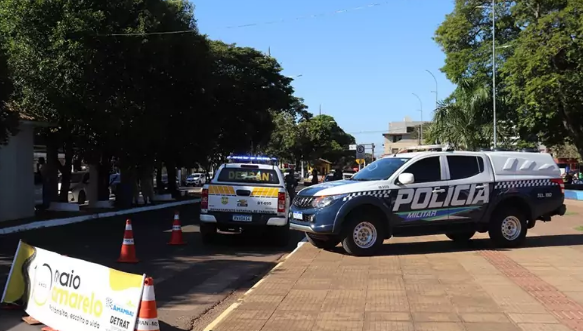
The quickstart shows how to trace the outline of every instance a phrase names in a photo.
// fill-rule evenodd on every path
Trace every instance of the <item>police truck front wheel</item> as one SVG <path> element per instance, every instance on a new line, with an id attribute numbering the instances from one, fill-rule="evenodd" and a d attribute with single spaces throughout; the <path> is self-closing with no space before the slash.
<path id="1" fill-rule="evenodd" d="M 524 215 L 519 209 L 509 207 L 511 208 L 502 208 L 496 211 L 490 221 L 489 232 L 489 236 L 496 246 L 508 248 L 518 247 L 523 243 L 526 237 L 528 224 Z"/>
<path id="2" fill-rule="evenodd" d="M 209 244 L 213 242 L 216 237 L 217 233 L 217 227 L 215 224 L 205 223 L 200 223 L 200 232 L 203 244 Z"/>
<path id="3" fill-rule="evenodd" d="M 344 229 L 344 238 L 342 241 L 342 245 L 344 249 L 348 254 L 358 256 L 365 256 L 374 254 L 382 245 L 385 237 L 384 231 L 381 223 L 373 213 L 355 213 L 349 217 Z"/>
<path id="4" fill-rule="evenodd" d="M 474 236 L 475 232 L 476 231 L 469 231 L 467 232 L 460 232 L 450 233 L 446 233 L 446 236 L 453 241 L 457 243 L 467 242 Z"/>

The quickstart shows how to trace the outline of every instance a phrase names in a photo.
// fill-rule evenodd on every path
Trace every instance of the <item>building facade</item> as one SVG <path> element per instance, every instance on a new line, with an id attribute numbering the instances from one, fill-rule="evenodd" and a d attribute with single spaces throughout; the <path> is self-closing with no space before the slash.
<path id="1" fill-rule="evenodd" d="M 432 122 L 426 121 L 412 121 L 410 117 L 405 117 L 404 121 L 396 122 L 390 122 L 388 133 L 383 133 L 384 141 L 384 154 L 394 154 L 402 149 L 422 144 L 418 133 L 419 129 L 422 124 L 425 126 Z"/>
<path id="2" fill-rule="evenodd" d="M 7 145 L 0 148 L 0 222 L 8 220 L 13 220 L 31 217 L 35 215 L 35 193 L 34 170 L 33 166 L 34 162 L 34 146 L 33 142 L 34 130 L 36 123 L 28 121 L 22 121 L 19 128 L 19 132 L 14 136 L 10 137 Z"/>

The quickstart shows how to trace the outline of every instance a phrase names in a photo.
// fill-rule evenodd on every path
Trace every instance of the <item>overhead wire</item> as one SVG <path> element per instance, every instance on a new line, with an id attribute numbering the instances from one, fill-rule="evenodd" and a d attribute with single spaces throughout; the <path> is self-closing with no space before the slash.
<path id="1" fill-rule="evenodd" d="M 370 4 L 345 9 L 337 10 L 330 12 L 301 16 L 289 19 L 283 19 L 251 23 L 238 25 L 228 26 L 224 29 L 234 29 L 256 26 L 276 24 L 302 20 L 312 19 L 341 14 L 385 5 L 389 4 L 392 1 L 381 1 L 383 2 L 369 3 Z M 114 37 L 118 36 L 123 37 L 141 36 L 158 35 L 166 35 L 181 34 L 196 33 L 196 30 L 180 30 L 178 31 L 169 31 L 134 33 L 118 33 L 100 34 L 97 36 Z"/>

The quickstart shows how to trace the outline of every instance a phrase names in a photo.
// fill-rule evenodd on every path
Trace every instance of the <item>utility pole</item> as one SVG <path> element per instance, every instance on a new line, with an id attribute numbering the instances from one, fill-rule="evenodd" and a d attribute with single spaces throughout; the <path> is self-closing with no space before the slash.
<path id="1" fill-rule="evenodd" d="M 492 90 L 493 104 L 493 147 L 497 149 L 497 131 L 496 108 L 496 73 L 495 40 L 495 4 L 496 6 L 495 0 L 492 0 L 492 59 L 492 65 L 493 71 L 492 82 L 493 86 Z"/>
<path id="2" fill-rule="evenodd" d="M 371 162 L 374 162 L 375 160 L 375 145 L 373 142 L 371 145 L 372 153 L 372 157 Z"/>
<path id="3" fill-rule="evenodd" d="M 319 108 L 319 115 L 322 115 L 322 106 L 320 103 Z"/>
<path id="4" fill-rule="evenodd" d="M 271 54 L 270 47 L 268 47 L 268 56 L 271 57 Z"/>

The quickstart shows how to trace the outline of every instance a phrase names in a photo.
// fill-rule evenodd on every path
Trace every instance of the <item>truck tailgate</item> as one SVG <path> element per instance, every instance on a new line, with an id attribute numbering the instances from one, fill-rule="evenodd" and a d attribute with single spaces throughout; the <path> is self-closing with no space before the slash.
<path id="1" fill-rule="evenodd" d="M 278 194 L 281 188 L 275 187 L 235 186 L 229 185 L 211 184 L 208 188 L 208 208 L 209 212 L 215 211 L 220 212 L 252 213 L 257 214 L 277 214 L 278 204 Z"/>

